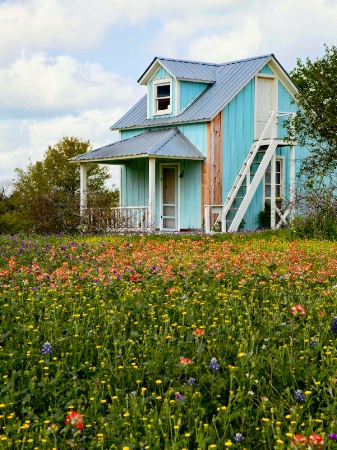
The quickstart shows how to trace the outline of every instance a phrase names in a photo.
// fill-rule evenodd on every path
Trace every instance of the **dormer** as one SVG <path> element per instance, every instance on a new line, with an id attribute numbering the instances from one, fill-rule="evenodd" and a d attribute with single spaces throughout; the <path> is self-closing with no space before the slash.
<path id="1" fill-rule="evenodd" d="M 177 116 L 187 108 L 211 85 L 215 83 L 216 75 L 216 71 L 219 65 L 161 58 L 155 58 L 148 68 L 138 80 L 139 84 L 147 86 L 147 119 L 153 119 L 163 117 L 173 117 Z"/>

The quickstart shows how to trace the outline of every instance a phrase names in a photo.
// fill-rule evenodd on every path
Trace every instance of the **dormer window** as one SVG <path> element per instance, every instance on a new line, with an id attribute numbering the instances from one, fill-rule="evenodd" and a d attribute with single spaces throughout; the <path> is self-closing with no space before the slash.
<path id="1" fill-rule="evenodd" d="M 154 115 L 158 115 L 171 114 L 172 110 L 172 83 L 170 78 L 165 78 L 167 79 L 162 79 L 154 80 L 153 85 L 153 89 L 154 107 L 153 111 Z"/>

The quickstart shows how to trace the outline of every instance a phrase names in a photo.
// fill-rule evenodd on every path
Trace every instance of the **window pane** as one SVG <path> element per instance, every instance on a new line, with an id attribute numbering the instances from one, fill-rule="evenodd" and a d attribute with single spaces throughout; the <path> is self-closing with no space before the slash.
<path id="1" fill-rule="evenodd" d="M 270 184 L 271 182 L 271 173 L 266 172 L 265 175 L 265 182 L 266 184 Z"/>
<path id="2" fill-rule="evenodd" d="M 271 189 L 270 185 L 266 185 L 265 188 L 265 196 L 266 198 L 270 198 L 271 196 Z"/>
<path id="3" fill-rule="evenodd" d="M 168 217 L 175 217 L 175 206 L 164 206 L 163 209 L 163 216 Z"/>
<path id="4" fill-rule="evenodd" d="M 163 99 L 158 99 L 157 102 L 157 109 L 158 111 L 167 110 L 169 108 L 170 104 L 170 98 L 165 98 Z"/>
<path id="5" fill-rule="evenodd" d="M 174 229 L 176 228 L 175 223 L 175 219 L 169 219 L 165 218 L 167 219 L 163 219 L 163 228 L 168 229 Z"/>
<path id="6" fill-rule="evenodd" d="M 164 168 L 163 171 L 163 204 L 168 204 L 170 205 L 175 204 L 175 173 L 176 173 L 174 168 Z"/>
<path id="7" fill-rule="evenodd" d="M 276 172 L 280 172 L 281 170 L 281 162 L 280 160 L 276 160 Z"/>
<path id="8" fill-rule="evenodd" d="M 168 85 L 158 85 L 157 88 L 157 97 L 169 97 L 170 95 L 170 84 L 166 84 Z"/>
<path id="9" fill-rule="evenodd" d="M 276 184 L 278 184 L 279 185 L 281 181 L 281 178 L 280 173 L 276 173 Z"/>

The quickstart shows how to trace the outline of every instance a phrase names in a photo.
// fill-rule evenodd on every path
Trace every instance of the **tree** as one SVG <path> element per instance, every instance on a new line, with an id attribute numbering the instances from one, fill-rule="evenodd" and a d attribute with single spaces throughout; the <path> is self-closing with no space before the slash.
<path id="1" fill-rule="evenodd" d="M 25 228 L 45 233 L 70 231 L 76 229 L 80 222 L 79 205 L 80 171 L 78 164 L 68 163 L 70 158 L 86 152 L 91 148 L 90 141 L 82 141 L 75 137 L 65 137 L 52 147 L 50 145 L 44 155 L 44 160 L 34 164 L 30 162 L 25 170 L 21 169 L 15 169 L 18 177 L 14 182 L 13 201 L 24 220 Z M 106 167 L 93 164 L 88 166 L 88 207 L 92 202 L 110 208 L 117 205 L 119 192 L 115 187 L 111 191 L 105 187 L 105 183 L 110 177 Z"/>
<path id="2" fill-rule="evenodd" d="M 297 113 L 292 125 L 295 138 L 298 144 L 308 149 L 308 155 L 302 163 L 301 173 L 307 175 L 309 179 L 317 176 L 325 177 L 334 173 L 337 167 L 337 73 L 337 48 L 325 46 L 325 53 L 323 57 L 312 62 L 308 57 L 304 63 L 298 58 L 296 68 L 290 74 L 293 80 L 297 85 L 299 90 L 295 98 L 300 108 Z M 291 136 L 291 125 L 288 121 L 288 130 Z"/>

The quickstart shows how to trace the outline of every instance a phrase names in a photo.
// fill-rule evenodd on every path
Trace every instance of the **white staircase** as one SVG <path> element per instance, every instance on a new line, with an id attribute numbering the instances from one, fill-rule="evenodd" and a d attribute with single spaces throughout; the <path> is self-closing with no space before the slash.
<path id="1" fill-rule="evenodd" d="M 221 227 L 222 231 L 237 231 L 248 207 L 264 174 L 269 163 L 275 151 L 277 145 L 273 139 L 268 140 L 269 142 L 268 148 L 264 152 L 263 158 L 259 164 L 256 172 L 251 181 L 249 180 L 252 165 L 257 156 L 264 139 L 270 128 L 274 125 L 277 115 L 276 111 L 272 111 L 268 121 L 258 141 L 253 143 L 230 191 L 224 203 L 221 214 L 216 221 L 222 223 Z M 247 192 L 238 195 L 240 189 Z M 233 217 L 227 217 L 228 215 Z M 229 221 L 229 227 L 227 226 Z"/>
<path id="2" fill-rule="evenodd" d="M 265 138 L 265 136 L 273 136 L 273 132 L 278 117 L 292 115 L 292 113 L 279 113 L 271 111 L 269 119 L 258 141 L 253 143 L 233 184 L 223 205 L 205 205 L 206 232 L 211 232 L 211 227 L 210 220 L 211 214 L 217 213 L 218 215 L 215 224 L 221 224 L 221 231 L 226 232 L 237 231 L 244 216 L 262 179 L 269 164 L 275 153 L 277 146 L 281 140 L 274 138 Z M 287 214 L 282 217 L 280 211 L 275 211 L 280 215 L 284 222 Z"/>

